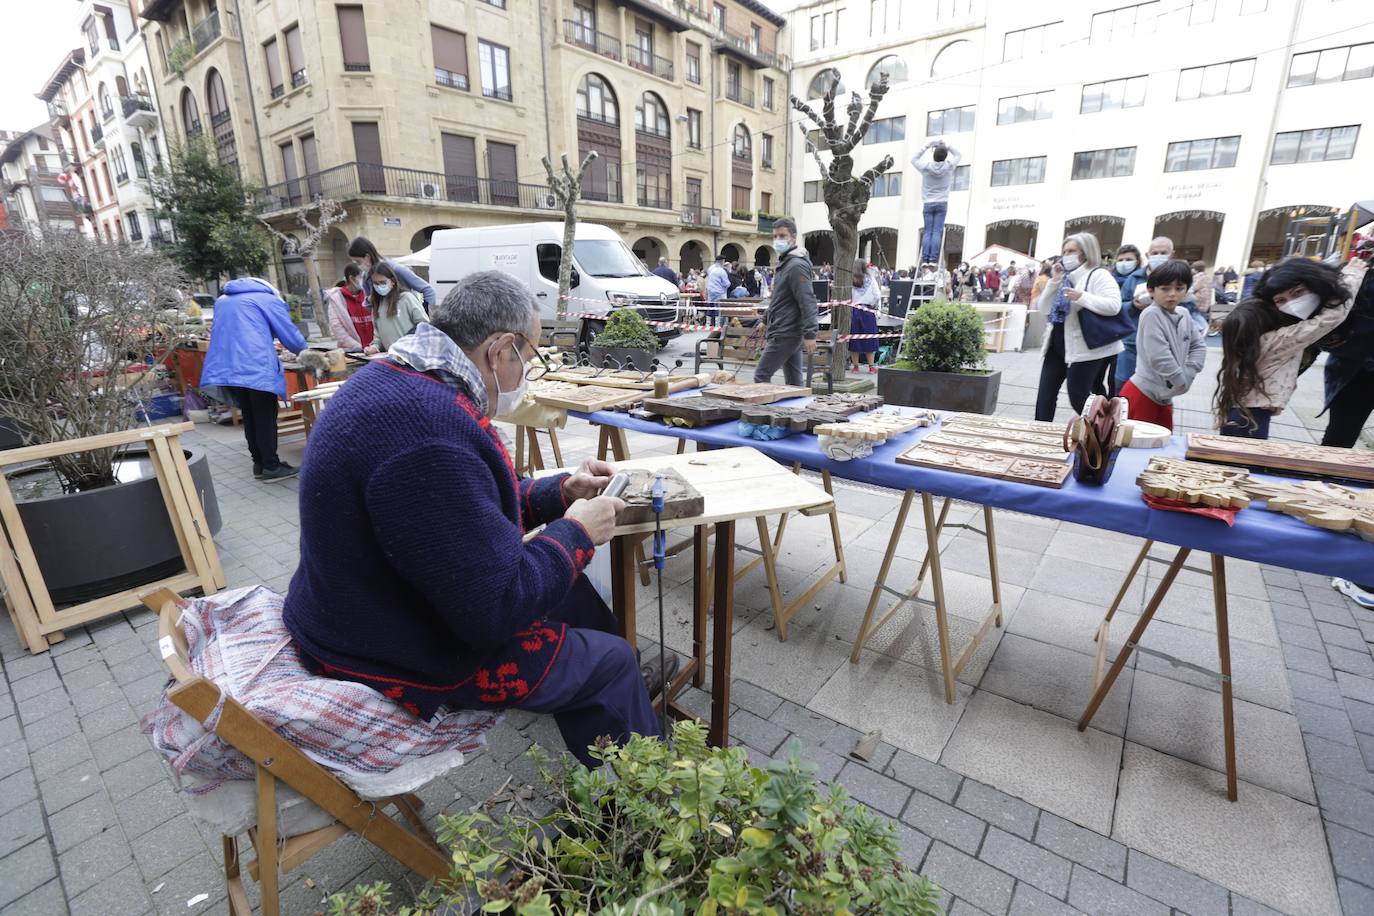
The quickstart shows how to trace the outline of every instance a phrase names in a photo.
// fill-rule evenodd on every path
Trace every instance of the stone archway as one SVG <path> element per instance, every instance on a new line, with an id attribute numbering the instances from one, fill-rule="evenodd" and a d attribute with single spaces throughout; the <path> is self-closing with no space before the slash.
<path id="1" fill-rule="evenodd" d="M 434 232 L 445 229 L 458 228 L 454 226 L 446 224 L 439 224 L 426 227 L 415 233 L 411 238 L 409 244 L 409 251 L 413 253 L 421 250 L 427 247 L 431 244 Z"/>
<path id="2" fill-rule="evenodd" d="M 762 245 L 756 248 L 753 257 L 754 266 L 758 266 L 767 267 L 771 265 L 774 252 L 771 245 Z"/>
<path id="3" fill-rule="evenodd" d="M 999 245 L 1033 256 L 1035 243 L 1038 236 L 1038 222 L 1021 219 L 1008 219 L 990 223 L 985 226 L 985 247 Z"/>
<path id="4" fill-rule="evenodd" d="M 1299 218 L 1334 216 L 1337 212 L 1336 208 L 1320 205 L 1296 205 L 1288 207 L 1274 208 L 1262 211 L 1257 216 L 1252 244 L 1248 260 L 1258 259 L 1268 263 L 1279 259 L 1283 256 L 1291 222 Z"/>
<path id="5" fill-rule="evenodd" d="M 723 246 L 720 250 L 720 254 L 728 261 L 733 263 L 741 260 L 743 253 L 740 245 L 734 243 L 730 243 Z"/>
<path id="6" fill-rule="evenodd" d="M 1123 241 L 1124 218 L 1110 215 L 1088 215 L 1073 218 L 1066 221 L 1064 225 L 1064 237 L 1084 231 L 1094 235 L 1098 241 L 1100 249 L 1104 256 L 1117 250 Z"/>
<path id="7" fill-rule="evenodd" d="M 944 243 L 945 269 L 954 270 L 964 259 L 964 249 L 965 229 L 963 225 L 946 223 L 944 230 Z"/>
<path id="8" fill-rule="evenodd" d="M 699 271 L 704 268 L 708 252 L 702 242 L 695 240 L 688 240 L 680 247 L 678 269 L 681 274 L 694 269 Z"/>
<path id="9" fill-rule="evenodd" d="M 342 279 L 344 270 L 349 261 L 347 250 L 350 243 L 350 236 L 335 226 L 330 230 L 328 240 L 319 246 L 317 262 L 322 278 L 327 284 Z"/>
<path id="10" fill-rule="evenodd" d="M 897 256 L 898 229 L 890 227 L 872 227 L 861 231 L 859 235 L 858 255 L 860 259 L 872 264 L 877 267 L 895 269 Z"/>
<path id="11" fill-rule="evenodd" d="M 665 244 L 657 238 L 650 236 L 645 236 L 636 240 L 631 247 L 634 254 L 651 270 L 657 267 L 659 259 L 667 256 L 667 249 Z"/>
<path id="12" fill-rule="evenodd" d="M 1206 210 L 1187 210 L 1163 214 L 1156 217 L 1151 237 L 1167 237 L 1173 242 L 1176 258 L 1191 262 L 1201 260 L 1210 267 L 1214 264 L 1225 217 L 1223 212 Z"/>
<path id="13" fill-rule="evenodd" d="M 824 229 L 805 233 L 803 237 L 803 246 L 807 251 L 814 266 L 818 268 L 826 264 L 833 264 L 835 253 L 834 239 L 832 230 Z"/>

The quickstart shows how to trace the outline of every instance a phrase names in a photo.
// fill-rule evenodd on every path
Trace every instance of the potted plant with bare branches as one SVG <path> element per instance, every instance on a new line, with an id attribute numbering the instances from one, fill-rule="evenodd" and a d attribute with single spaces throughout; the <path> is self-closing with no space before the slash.
<path id="1" fill-rule="evenodd" d="M 16 233 L 0 237 L 0 414 L 15 419 L 28 445 L 82 440 L 138 427 L 162 371 L 160 364 L 179 342 L 181 331 L 176 317 L 177 291 L 185 276 L 161 253 L 99 243 L 71 234 L 51 233 L 41 239 Z M 83 601 L 161 578 L 182 565 L 181 553 L 145 449 L 94 448 L 15 468 L 8 477 L 40 569 L 56 603 Z M 204 451 L 187 447 L 188 464 L 213 532 L 221 520 Z"/>

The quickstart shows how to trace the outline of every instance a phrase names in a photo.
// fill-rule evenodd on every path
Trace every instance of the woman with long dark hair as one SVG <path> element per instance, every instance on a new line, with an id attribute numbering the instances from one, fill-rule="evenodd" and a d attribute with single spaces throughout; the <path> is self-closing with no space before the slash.
<path id="1" fill-rule="evenodd" d="M 381 262 L 370 274 L 371 291 L 369 298 L 375 332 L 374 344 L 365 351 L 371 353 L 388 350 L 396 341 L 412 332 L 419 324 L 428 320 L 428 316 L 421 303 L 419 295 L 414 290 L 401 290 L 397 273 L 385 262 Z"/>
<path id="2" fill-rule="evenodd" d="M 373 271 L 380 265 L 384 264 L 389 267 L 404 289 L 414 291 L 422 298 L 426 313 L 433 308 L 437 301 L 437 295 L 433 286 L 405 266 L 393 259 L 383 257 L 375 246 L 368 238 L 360 236 L 353 239 L 347 251 L 349 258 L 359 265 L 364 271 L 364 292 L 371 296 L 370 278 Z"/>
<path id="3" fill-rule="evenodd" d="M 1240 303 L 1222 322 L 1223 359 L 1217 377 L 1214 407 L 1222 435 L 1268 439 L 1271 418 L 1282 412 L 1294 392 L 1304 349 L 1338 327 L 1349 313 L 1351 292 L 1339 269 L 1304 258 L 1290 257 L 1266 272 L 1255 285 L 1252 297 Z"/>

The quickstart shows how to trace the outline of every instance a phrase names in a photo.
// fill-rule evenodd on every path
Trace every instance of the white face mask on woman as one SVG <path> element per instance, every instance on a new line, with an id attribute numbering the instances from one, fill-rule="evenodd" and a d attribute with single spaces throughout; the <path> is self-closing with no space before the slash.
<path id="1" fill-rule="evenodd" d="M 1283 304 L 1278 306 L 1280 311 L 1302 320 L 1309 318 L 1316 310 L 1320 304 L 1320 297 L 1315 293 L 1307 292 L 1301 295 L 1291 298 Z"/>
<path id="2" fill-rule="evenodd" d="M 1070 272 L 1076 269 L 1081 264 L 1081 260 L 1077 254 L 1065 254 L 1061 259 L 1061 266 L 1066 272 Z"/>

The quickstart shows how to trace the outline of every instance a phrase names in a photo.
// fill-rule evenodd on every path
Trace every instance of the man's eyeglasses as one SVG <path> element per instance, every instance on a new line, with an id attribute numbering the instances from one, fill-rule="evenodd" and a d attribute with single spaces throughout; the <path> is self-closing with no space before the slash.
<path id="1" fill-rule="evenodd" d="M 535 343 L 523 334 L 517 332 L 516 336 L 530 346 L 536 360 L 531 362 L 524 376 L 527 381 L 536 381 L 553 371 L 553 367 Z"/>

